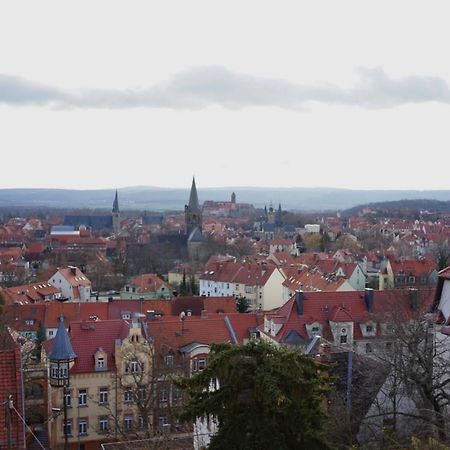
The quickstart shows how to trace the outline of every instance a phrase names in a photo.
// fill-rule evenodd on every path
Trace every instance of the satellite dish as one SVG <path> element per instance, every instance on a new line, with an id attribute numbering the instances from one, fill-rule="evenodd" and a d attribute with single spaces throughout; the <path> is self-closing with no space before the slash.
<path id="1" fill-rule="evenodd" d="M 180 318 L 180 320 L 184 321 L 186 316 L 186 313 L 183 311 L 182 311 L 179 316 Z"/>

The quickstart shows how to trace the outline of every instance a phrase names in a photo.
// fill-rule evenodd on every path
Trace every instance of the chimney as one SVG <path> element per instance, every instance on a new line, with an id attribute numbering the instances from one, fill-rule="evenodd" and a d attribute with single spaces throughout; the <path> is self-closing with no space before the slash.
<path id="1" fill-rule="evenodd" d="M 146 316 L 147 320 L 151 321 L 155 320 L 155 311 L 153 310 L 147 310 L 146 312 Z"/>
<path id="2" fill-rule="evenodd" d="M 415 288 L 410 288 L 409 291 L 409 298 L 410 308 L 415 311 L 418 309 L 418 290 Z"/>
<path id="3" fill-rule="evenodd" d="M 372 288 L 365 288 L 364 297 L 365 302 L 366 304 L 367 310 L 369 313 L 373 313 L 373 312 L 374 292 Z"/>
<path id="4" fill-rule="evenodd" d="M 304 313 L 304 299 L 305 299 L 303 291 L 299 290 L 298 289 L 295 293 L 295 300 L 297 312 L 298 315 L 303 315 Z"/>
<path id="5" fill-rule="evenodd" d="M 75 277 L 76 274 L 76 267 L 72 266 L 69 266 L 69 268 L 71 272 Z"/>

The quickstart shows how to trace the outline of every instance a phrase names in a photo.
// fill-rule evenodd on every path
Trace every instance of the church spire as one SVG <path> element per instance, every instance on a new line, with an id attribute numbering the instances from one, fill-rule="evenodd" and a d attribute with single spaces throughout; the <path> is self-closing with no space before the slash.
<path id="1" fill-rule="evenodd" d="M 202 211 L 200 207 L 198 197 L 196 185 L 195 181 L 195 177 L 193 177 L 189 200 L 189 204 L 185 206 L 185 223 L 186 233 L 189 237 L 193 231 L 197 228 L 200 234 L 202 231 Z"/>
<path id="2" fill-rule="evenodd" d="M 199 212 L 200 210 L 198 197 L 196 185 L 195 181 L 195 177 L 193 177 L 188 207 L 190 212 Z"/>
<path id="3" fill-rule="evenodd" d="M 112 220 L 113 230 L 116 235 L 120 232 L 120 223 L 121 219 L 120 218 L 120 214 L 118 196 L 118 192 L 116 189 L 115 198 L 113 203 L 112 214 Z"/>
<path id="4" fill-rule="evenodd" d="M 119 205 L 118 196 L 118 192 L 116 189 L 115 198 L 113 203 L 113 207 L 112 212 L 115 213 L 119 213 Z"/>

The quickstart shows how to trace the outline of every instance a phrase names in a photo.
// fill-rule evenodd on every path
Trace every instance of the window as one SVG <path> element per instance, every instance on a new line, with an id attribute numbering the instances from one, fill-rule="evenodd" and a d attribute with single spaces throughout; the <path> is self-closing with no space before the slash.
<path id="1" fill-rule="evenodd" d="M 342 344 L 346 344 L 347 342 L 347 336 L 345 335 L 341 335 L 340 338 L 340 343 Z"/>
<path id="2" fill-rule="evenodd" d="M 159 416 L 159 426 L 162 427 L 163 427 L 163 426 L 168 424 L 167 417 L 165 416 Z"/>
<path id="3" fill-rule="evenodd" d="M 408 281 L 409 281 L 410 284 L 414 284 L 415 282 L 415 278 L 414 276 L 410 276 Z"/>
<path id="4" fill-rule="evenodd" d="M 64 400 L 67 407 L 71 407 L 71 393 L 69 392 L 63 395 L 63 402 Z M 64 406 L 64 403 L 63 404 Z"/>
<path id="5" fill-rule="evenodd" d="M 144 418 L 141 416 L 139 416 L 138 421 L 138 425 L 140 429 L 144 429 L 145 424 L 144 422 Z"/>
<path id="6" fill-rule="evenodd" d="M 165 360 L 166 366 L 171 367 L 173 367 L 174 356 L 171 354 L 165 356 Z"/>
<path id="7" fill-rule="evenodd" d="M 68 373 L 67 371 L 67 367 L 59 367 L 56 365 L 52 365 L 51 368 L 50 372 L 51 374 L 51 378 L 67 378 Z"/>
<path id="8" fill-rule="evenodd" d="M 72 433 L 72 420 L 68 420 L 65 422 L 63 422 L 63 431 L 62 429 L 63 435 L 68 435 L 69 437 Z"/>
<path id="9" fill-rule="evenodd" d="M 132 373 L 136 373 L 139 372 L 139 362 L 135 360 L 130 362 L 130 370 Z"/>
<path id="10" fill-rule="evenodd" d="M 201 371 L 205 369 L 206 367 L 206 358 L 199 358 L 198 363 L 198 370 Z"/>
<path id="11" fill-rule="evenodd" d="M 99 420 L 99 428 L 100 432 L 107 432 L 109 427 L 108 424 L 108 418 L 106 417 L 100 417 Z"/>
<path id="12" fill-rule="evenodd" d="M 130 431 L 132 430 L 133 418 L 132 416 L 125 416 L 124 419 L 124 427 L 125 431 Z"/>
<path id="13" fill-rule="evenodd" d="M 105 358 L 103 357 L 98 357 L 97 360 L 97 369 L 104 369 L 106 367 L 105 362 Z"/>
<path id="14" fill-rule="evenodd" d="M 25 321 L 26 325 L 34 325 L 34 319 L 26 319 Z"/>
<path id="15" fill-rule="evenodd" d="M 372 333 L 373 331 L 373 326 L 371 325 L 367 325 L 366 328 L 366 332 L 368 333 Z"/>
<path id="16" fill-rule="evenodd" d="M 196 372 L 198 369 L 198 363 L 197 359 L 193 359 L 192 362 L 192 372 Z"/>
<path id="17" fill-rule="evenodd" d="M 147 397 L 146 393 L 146 389 L 144 388 L 139 388 L 138 393 L 138 397 L 139 401 L 143 402 L 145 401 Z"/>
<path id="18" fill-rule="evenodd" d="M 54 335 L 54 331 L 53 330 L 49 330 L 48 333 L 49 336 L 53 336 Z"/>
<path id="19" fill-rule="evenodd" d="M 129 313 L 122 313 L 122 318 L 123 320 L 127 320 L 131 319 L 131 314 Z"/>
<path id="20" fill-rule="evenodd" d="M 87 428 L 88 424 L 87 423 L 87 419 L 79 419 L 79 435 L 87 435 Z"/>
<path id="21" fill-rule="evenodd" d="M 124 391 L 124 402 L 131 402 L 133 399 L 133 397 L 131 389 L 128 389 Z"/>
<path id="22" fill-rule="evenodd" d="M 108 403 L 108 389 L 106 388 L 100 388 L 99 395 L 99 402 L 100 404 L 104 404 Z"/>
<path id="23" fill-rule="evenodd" d="M 181 390 L 177 387 L 176 386 L 172 386 L 172 399 L 173 401 L 177 401 L 182 399 L 182 394 Z"/>
<path id="24" fill-rule="evenodd" d="M 166 404 L 168 399 L 167 390 L 164 389 L 160 391 L 159 399 L 160 403 L 165 404 Z"/>
<path id="25" fill-rule="evenodd" d="M 87 389 L 80 389 L 78 395 L 78 404 L 81 406 L 86 406 L 87 404 Z"/>
<path id="26" fill-rule="evenodd" d="M 318 326 L 313 326 L 311 330 L 313 334 L 314 333 L 318 333 L 320 329 Z"/>

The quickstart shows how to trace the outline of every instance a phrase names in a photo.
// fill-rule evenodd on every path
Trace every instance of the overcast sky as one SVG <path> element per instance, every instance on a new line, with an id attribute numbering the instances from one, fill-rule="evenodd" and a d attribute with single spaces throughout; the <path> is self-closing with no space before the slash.
<path id="1" fill-rule="evenodd" d="M 449 189 L 450 131 L 450 64 L 447 57 L 450 34 L 445 2 L 383 1 L 231 1 L 108 1 L 45 2 L 0 2 L 0 188 L 27 187 L 104 188 L 140 185 L 187 188 L 194 173 L 199 187 L 229 186 L 338 187 L 361 189 Z"/>

